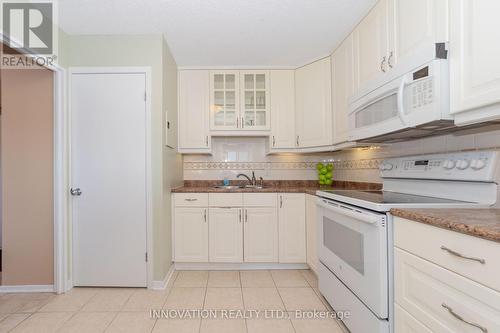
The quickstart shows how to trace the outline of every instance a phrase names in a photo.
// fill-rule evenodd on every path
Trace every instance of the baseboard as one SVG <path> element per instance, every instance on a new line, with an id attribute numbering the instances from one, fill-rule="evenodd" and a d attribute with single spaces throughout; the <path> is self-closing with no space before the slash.
<path id="1" fill-rule="evenodd" d="M 172 263 L 164 279 L 160 281 L 157 281 L 153 280 L 151 285 L 149 289 L 158 290 L 162 290 L 166 289 L 167 286 L 175 271 L 175 265 Z"/>
<path id="2" fill-rule="evenodd" d="M 176 270 L 259 270 L 270 269 L 274 270 L 285 269 L 307 269 L 310 267 L 306 264 L 298 264 L 276 263 L 181 263 L 177 262 L 174 264 Z"/>
<path id="3" fill-rule="evenodd" d="M 6 285 L 2 285 L 4 286 L 0 286 L 0 293 L 32 293 L 36 292 L 43 293 L 53 293 L 54 291 L 54 285 L 12 285 L 10 286 Z"/>

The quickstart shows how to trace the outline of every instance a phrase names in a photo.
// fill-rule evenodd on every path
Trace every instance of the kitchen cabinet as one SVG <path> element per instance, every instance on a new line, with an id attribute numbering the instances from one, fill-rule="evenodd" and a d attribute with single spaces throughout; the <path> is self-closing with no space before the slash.
<path id="1" fill-rule="evenodd" d="M 303 148 L 327 146 L 332 144 L 332 122 L 331 81 L 331 73 L 330 56 L 300 68 L 296 70 L 295 77 L 296 119 L 296 147 Z"/>
<path id="2" fill-rule="evenodd" d="M 277 211 L 276 207 L 254 207 L 250 208 L 244 208 L 244 262 L 278 262 L 278 226 Z"/>
<path id="3" fill-rule="evenodd" d="M 389 44 L 387 65 L 391 68 L 400 63 L 406 68 L 411 69 L 421 65 L 435 58 L 435 42 L 448 42 L 448 0 L 389 0 Z"/>
<path id="4" fill-rule="evenodd" d="M 332 83 L 332 94 L 333 126 L 333 144 L 340 144 L 348 141 L 349 127 L 348 119 L 349 111 L 349 99 L 353 92 L 353 65 L 352 67 L 353 51 L 352 36 L 348 36 L 335 51 L 331 57 Z"/>
<path id="5" fill-rule="evenodd" d="M 306 204 L 306 233 L 307 237 L 306 241 L 307 263 L 311 269 L 318 275 L 318 270 L 319 260 L 318 256 L 317 227 L 317 208 L 316 203 L 317 197 L 313 195 L 305 194 Z"/>
<path id="6" fill-rule="evenodd" d="M 355 29 L 353 33 L 354 57 L 354 83 L 356 91 L 364 86 L 364 85 L 387 72 L 392 65 L 393 57 L 389 58 L 388 54 L 389 40 L 389 13 L 388 0 L 380 0 L 363 20 L 359 24 Z"/>
<path id="7" fill-rule="evenodd" d="M 498 24 L 498 14 L 500 10 L 500 2 L 496 0 L 455 0 L 450 2 L 450 40 L 449 44 L 450 54 L 450 76 L 451 112 L 455 114 L 455 122 L 459 125 L 466 125 L 500 118 L 500 63 L 497 59 L 500 59 L 500 29 L 496 28 Z"/>
<path id="8" fill-rule="evenodd" d="M 270 89 L 272 93 L 272 97 L 270 102 L 271 114 L 271 128 L 270 149 L 287 149 L 296 147 L 295 114 L 295 70 L 272 70 L 270 73 Z"/>
<path id="9" fill-rule="evenodd" d="M 500 284 L 497 277 L 500 269 L 496 255 L 500 248 L 498 243 L 396 217 L 394 221 L 394 265 L 395 325 L 399 332 L 469 332 L 484 331 L 493 332 L 500 331 Z M 412 329 L 425 326 L 428 330 Z M 421 242 L 425 238 L 426 242 Z"/>
<path id="10" fill-rule="evenodd" d="M 209 262 L 223 262 L 238 263 L 243 261 L 243 216 L 242 208 L 237 207 L 217 208 L 211 208 L 209 210 Z"/>
<path id="11" fill-rule="evenodd" d="M 196 207 L 175 207 L 174 218 L 174 230 L 173 234 L 174 238 L 174 260 L 181 262 L 208 262 L 208 208 Z"/>
<path id="12" fill-rule="evenodd" d="M 210 153 L 211 145 L 209 130 L 208 114 L 210 105 L 209 98 L 209 72 L 205 70 L 183 70 L 178 72 L 178 100 L 179 104 L 178 121 L 179 125 L 178 134 L 178 149 L 180 153 Z"/>
<path id="13" fill-rule="evenodd" d="M 269 87 L 269 71 L 210 71 L 210 127 L 212 131 L 256 131 L 269 130 L 270 126 Z"/>
<path id="14" fill-rule="evenodd" d="M 280 193 L 278 196 L 279 246 L 279 263 L 303 263 L 307 261 L 306 254 L 306 236 L 305 213 L 305 195 L 297 193 Z"/>
<path id="15" fill-rule="evenodd" d="M 375 81 L 377 86 L 382 81 L 392 79 L 428 62 L 436 58 L 436 43 L 444 43 L 448 41 L 448 0 L 379 0 L 369 13 L 353 31 L 353 43 L 354 95 L 363 95 L 372 90 Z"/>

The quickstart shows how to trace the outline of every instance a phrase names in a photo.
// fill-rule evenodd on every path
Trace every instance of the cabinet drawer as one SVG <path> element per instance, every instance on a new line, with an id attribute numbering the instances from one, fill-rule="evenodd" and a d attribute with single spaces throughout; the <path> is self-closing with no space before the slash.
<path id="1" fill-rule="evenodd" d="M 174 196 L 174 203 L 176 207 L 207 207 L 208 205 L 208 193 L 175 193 Z"/>
<path id="2" fill-rule="evenodd" d="M 500 244 L 498 243 L 428 225 L 400 218 L 395 218 L 394 223 L 394 242 L 396 246 L 411 253 L 430 261 L 457 273 L 496 290 L 500 292 L 500 262 L 498 258 L 500 251 Z M 475 259 L 484 260 L 484 264 L 477 260 L 462 258 L 456 254 L 460 254 Z"/>
<path id="3" fill-rule="evenodd" d="M 209 196 L 209 206 L 212 207 L 241 207 L 243 204 L 243 193 L 210 193 Z"/>
<path id="4" fill-rule="evenodd" d="M 245 193 L 243 194 L 243 198 L 244 206 L 247 207 L 276 207 L 277 205 L 277 194 L 275 193 Z"/>
<path id="5" fill-rule="evenodd" d="M 412 316 L 398 305 L 396 303 L 394 308 L 395 312 L 395 332 L 400 333 L 433 333 L 428 328 L 418 321 Z"/>
<path id="6" fill-rule="evenodd" d="M 500 332 L 500 293 L 404 251 L 396 248 L 395 253 L 395 303 L 400 306 L 417 320 L 425 324 L 433 332 L 439 333 L 444 332 L 448 333 L 457 332 L 469 333 L 481 332 L 482 328 L 490 332 Z"/>

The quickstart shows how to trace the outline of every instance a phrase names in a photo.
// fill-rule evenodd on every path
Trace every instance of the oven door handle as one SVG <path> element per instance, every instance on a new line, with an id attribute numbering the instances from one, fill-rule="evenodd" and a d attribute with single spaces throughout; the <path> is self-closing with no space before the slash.
<path id="1" fill-rule="evenodd" d="M 349 208 L 332 204 L 327 201 L 321 199 L 317 201 L 318 205 L 324 208 L 337 213 L 343 215 L 353 218 L 364 223 L 373 224 L 377 223 L 380 219 L 379 217 L 367 214 L 357 211 L 353 210 Z"/>

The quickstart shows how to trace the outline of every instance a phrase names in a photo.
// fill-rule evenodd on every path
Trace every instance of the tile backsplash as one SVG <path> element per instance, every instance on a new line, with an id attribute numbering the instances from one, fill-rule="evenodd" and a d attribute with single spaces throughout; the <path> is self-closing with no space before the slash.
<path id="1" fill-rule="evenodd" d="M 500 149 L 500 124 L 481 128 L 466 130 L 452 134 L 408 141 L 368 149 L 360 148 L 331 153 L 266 155 L 266 138 L 212 138 L 213 155 L 184 155 L 184 180 L 216 180 L 225 178 L 234 179 L 238 173 L 250 174 L 253 169 L 258 177 L 270 180 L 316 180 L 316 174 L 315 163 L 320 162 L 334 162 L 334 180 L 380 183 L 378 164 L 384 159 L 390 157 L 449 152 L 480 149 Z"/>

